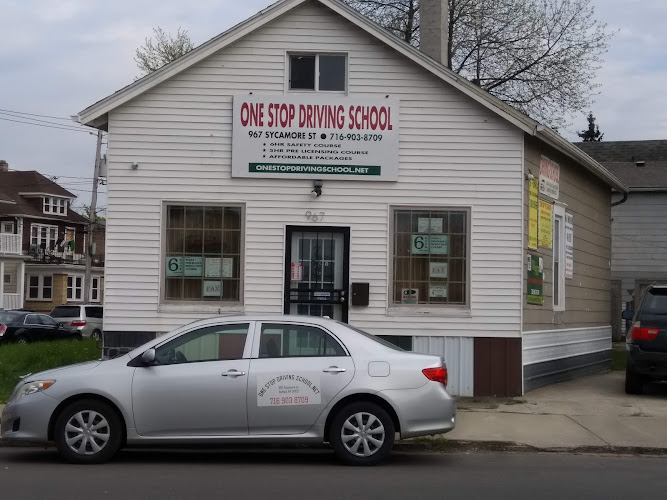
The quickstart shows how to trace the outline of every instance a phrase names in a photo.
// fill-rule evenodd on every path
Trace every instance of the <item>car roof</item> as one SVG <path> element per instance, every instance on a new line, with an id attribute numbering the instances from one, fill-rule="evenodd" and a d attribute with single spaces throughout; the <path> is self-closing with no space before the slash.
<path id="1" fill-rule="evenodd" d="M 265 322 L 269 321 L 286 322 L 300 322 L 314 324 L 322 326 L 332 326 L 338 324 L 338 322 L 329 318 L 314 316 L 298 315 L 268 314 L 260 313 L 258 314 L 238 314 L 222 315 L 203 319 L 192 322 L 190 325 L 215 323 L 224 322 L 247 321 L 260 321 Z"/>

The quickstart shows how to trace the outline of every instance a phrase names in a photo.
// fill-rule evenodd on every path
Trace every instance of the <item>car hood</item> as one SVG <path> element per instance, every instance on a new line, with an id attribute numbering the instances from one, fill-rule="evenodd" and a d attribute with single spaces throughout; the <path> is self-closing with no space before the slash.
<path id="1" fill-rule="evenodd" d="M 93 369 L 99 365 L 103 361 L 97 360 L 64 366 L 40 372 L 24 377 L 23 381 L 28 382 L 38 380 L 48 379 L 63 375 L 69 375 L 76 374 Z"/>

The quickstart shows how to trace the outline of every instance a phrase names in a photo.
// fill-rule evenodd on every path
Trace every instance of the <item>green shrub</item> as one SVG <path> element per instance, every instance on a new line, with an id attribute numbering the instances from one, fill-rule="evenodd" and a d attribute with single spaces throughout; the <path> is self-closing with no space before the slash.
<path id="1" fill-rule="evenodd" d="M 65 341 L 41 342 L 22 345 L 0 345 L 0 403 L 5 403 L 9 397 L 13 389 L 19 381 L 20 377 L 29 373 L 34 373 L 62 366 L 101 358 L 101 351 L 94 340 L 88 339 L 81 341 Z"/>

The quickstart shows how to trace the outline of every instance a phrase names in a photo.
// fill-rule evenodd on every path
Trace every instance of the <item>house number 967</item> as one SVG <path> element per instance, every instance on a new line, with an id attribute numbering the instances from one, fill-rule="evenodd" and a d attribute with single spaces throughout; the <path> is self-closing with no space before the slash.
<path id="1" fill-rule="evenodd" d="M 310 211 L 306 211 L 305 214 L 306 219 L 310 221 L 315 222 L 322 221 L 325 215 L 325 212 L 323 211 L 315 213 Z"/>

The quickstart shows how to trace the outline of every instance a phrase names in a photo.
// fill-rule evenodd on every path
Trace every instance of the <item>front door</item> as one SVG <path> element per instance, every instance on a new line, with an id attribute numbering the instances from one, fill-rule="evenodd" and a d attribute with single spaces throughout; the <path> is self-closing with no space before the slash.
<path id="1" fill-rule="evenodd" d="M 333 227 L 311 227 L 287 226 L 285 285 L 285 298 L 284 313 L 314 316 L 324 316 L 347 323 L 348 317 L 349 263 L 349 228 Z"/>
<path id="2" fill-rule="evenodd" d="M 138 434 L 149 437 L 202 436 L 235 436 L 248 434 L 246 399 L 249 367 L 249 347 L 246 355 L 246 343 L 249 337 L 251 323 L 217 325 L 202 327 L 186 333 L 156 347 L 156 360 L 154 366 L 136 367 L 132 387 L 132 398 L 135 426 Z"/>

